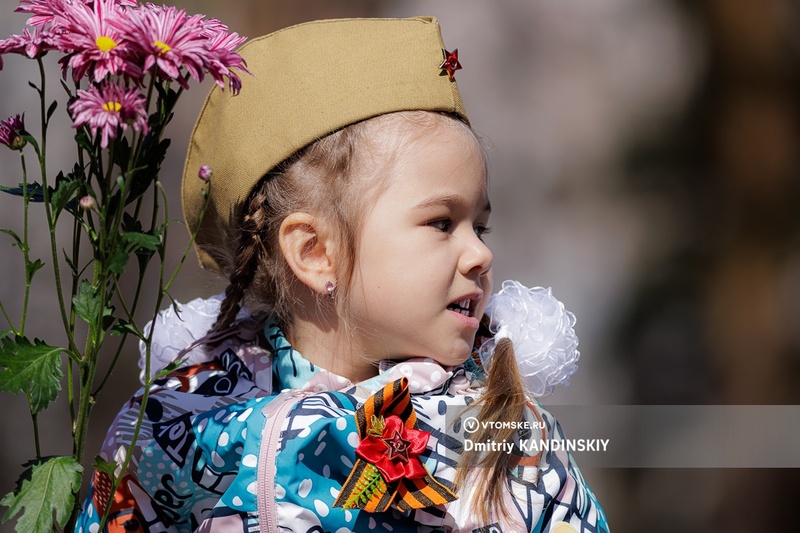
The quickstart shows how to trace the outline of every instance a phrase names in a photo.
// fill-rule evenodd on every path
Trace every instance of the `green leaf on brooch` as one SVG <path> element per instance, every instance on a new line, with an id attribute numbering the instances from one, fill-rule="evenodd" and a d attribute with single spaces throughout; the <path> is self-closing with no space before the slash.
<path id="1" fill-rule="evenodd" d="M 383 496 L 387 489 L 385 482 L 380 472 L 375 466 L 370 463 L 366 463 L 365 467 L 356 483 L 353 491 L 342 506 L 343 509 L 347 509 L 364 508 L 368 502 L 374 498 L 379 499 Z"/>
<path id="2" fill-rule="evenodd" d="M 26 337 L 14 337 L 8 336 L 3 338 L 0 348 L 0 390 L 14 394 L 23 392 L 29 395 L 32 413 L 36 414 L 46 408 L 49 403 L 56 399 L 60 390 L 60 381 L 63 375 L 60 354 L 65 351 L 63 348 L 50 346 L 37 339 L 32 344 Z"/>
<path id="3" fill-rule="evenodd" d="M 6 522 L 21 512 L 15 528 L 16 532 L 49 533 L 53 530 L 54 517 L 60 527 L 64 527 L 74 504 L 75 493 L 80 489 L 83 467 L 71 456 L 58 456 L 31 463 L 21 476 L 15 491 L 6 495 L 0 503 L 8 508 L 1 521 Z"/>
<path id="4" fill-rule="evenodd" d="M 367 435 L 370 436 L 378 437 L 378 438 L 382 437 L 385 425 L 385 421 L 383 416 L 372 415 L 369 429 L 367 431 Z"/>

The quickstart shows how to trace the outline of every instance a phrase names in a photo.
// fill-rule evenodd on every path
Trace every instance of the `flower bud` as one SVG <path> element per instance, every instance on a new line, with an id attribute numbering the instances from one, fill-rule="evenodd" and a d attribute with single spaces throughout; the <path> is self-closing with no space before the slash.
<path id="1" fill-rule="evenodd" d="M 87 211 L 91 209 L 95 206 L 95 201 L 93 197 L 87 195 L 83 197 L 79 200 L 79 204 L 82 209 Z"/>
<path id="2" fill-rule="evenodd" d="M 211 177 L 213 173 L 212 168 L 208 165 L 202 165 L 199 170 L 198 175 L 199 178 L 204 181 L 208 181 Z"/>
<path id="3" fill-rule="evenodd" d="M 24 114 L 22 115 L 17 115 L 0 122 L 0 144 L 4 144 L 13 150 L 22 150 L 27 143 L 27 142 L 22 136 L 25 129 L 24 124 Z"/>

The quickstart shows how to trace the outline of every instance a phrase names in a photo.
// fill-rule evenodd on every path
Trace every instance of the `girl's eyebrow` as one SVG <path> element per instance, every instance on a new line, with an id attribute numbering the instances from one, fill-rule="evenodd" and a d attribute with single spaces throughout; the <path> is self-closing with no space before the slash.
<path id="1" fill-rule="evenodd" d="M 449 209 L 454 209 L 467 203 L 465 197 L 458 195 L 445 195 L 441 196 L 436 196 L 423 200 L 414 207 L 415 210 L 422 210 L 433 207 L 438 207 L 443 206 Z M 481 212 L 491 212 L 491 205 L 488 198 Z"/>

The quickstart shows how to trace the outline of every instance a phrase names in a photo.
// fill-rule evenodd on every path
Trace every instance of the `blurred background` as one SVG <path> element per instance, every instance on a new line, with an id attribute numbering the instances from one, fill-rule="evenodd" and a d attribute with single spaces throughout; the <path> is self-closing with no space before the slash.
<path id="1" fill-rule="evenodd" d="M 474 126 L 489 144 L 494 231 L 488 240 L 495 253 L 496 281 L 512 278 L 529 285 L 548 286 L 577 316 L 582 355 L 581 368 L 570 386 L 543 400 L 545 404 L 800 404 L 800 215 L 800 160 L 800 5 L 794 0 L 570 0 L 503 0 L 494 2 L 373 0 L 279 2 L 275 0 L 175 0 L 172 4 L 220 19 L 236 32 L 253 37 L 302 21 L 320 18 L 432 14 L 440 18 L 447 48 L 458 48 L 463 69 L 456 76 Z M 615 532 L 788 531 L 800 472 L 792 469 L 606 469 L 584 471 Z M 32 450 L 31 422 L 23 399 L 3 394 L 0 493 L 9 492 Z M 171 196 L 171 216 L 179 216 L 179 182 L 189 133 L 210 83 L 183 95 L 170 131 L 173 145 L 160 178 Z M 0 118 L 25 111 L 33 124 L 39 103 L 26 81 L 38 79 L 35 63 L 7 55 L 0 77 Z M 138 386 L 137 352 L 132 344 L 92 414 L 93 455 L 117 409 Z M 52 303 L 52 273 L 46 269 L 38 274 L 28 332 L 56 344 L 51 325 L 61 323 Z M 12 313 L 19 312 L 24 280 L 21 255 L 0 240 L 0 299 Z M 180 302 L 220 292 L 225 285 L 197 267 L 193 256 L 172 293 Z M 45 454 L 69 453 L 68 418 L 63 402 L 41 417 Z M 52 124 L 49 152 L 50 174 L 73 163 L 72 133 L 64 120 Z M 13 12 L 17 0 L 0 0 L 0 38 L 21 31 L 27 17 Z M 0 227 L 20 229 L 21 203 L 17 197 L 0 196 Z M 20 181 L 18 154 L 0 149 L 0 184 L 11 185 Z M 43 213 L 33 207 L 33 257 L 49 258 Z M 170 238 L 177 257 L 189 238 L 176 225 Z M 50 96 L 60 96 L 54 59 L 50 57 Z"/>

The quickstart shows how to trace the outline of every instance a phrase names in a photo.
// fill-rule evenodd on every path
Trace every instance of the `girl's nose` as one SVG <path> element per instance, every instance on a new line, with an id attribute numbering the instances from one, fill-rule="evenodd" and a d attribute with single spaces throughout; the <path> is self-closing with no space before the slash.
<path id="1" fill-rule="evenodd" d="M 481 275 L 490 270 L 493 262 L 493 254 L 486 244 L 476 235 L 471 232 L 464 251 L 461 258 L 461 269 L 463 274 L 467 274 L 474 271 Z"/>

